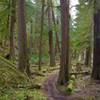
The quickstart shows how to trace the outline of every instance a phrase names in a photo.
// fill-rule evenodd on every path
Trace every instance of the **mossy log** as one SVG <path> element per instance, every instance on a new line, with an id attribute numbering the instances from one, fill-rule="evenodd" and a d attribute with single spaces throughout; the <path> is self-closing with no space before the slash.
<path id="1" fill-rule="evenodd" d="M 12 64 L 12 63 L 1 56 L 0 57 L 0 87 L 15 87 L 20 84 L 27 86 L 25 85 L 29 84 L 30 80 L 26 74 L 21 72 L 17 69 L 16 65 Z"/>
<path id="2" fill-rule="evenodd" d="M 0 60 L 5 63 L 9 65 L 8 66 L 16 68 L 14 64 L 10 61 L 1 56 L 0 55 Z"/>
<path id="3" fill-rule="evenodd" d="M 73 72 L 69 74 L 72 75 L 76 75 L 74 76 L 81 75 L 88 75 L 92 74 L 88 71 L 83 71 L 79 72 Z"/>

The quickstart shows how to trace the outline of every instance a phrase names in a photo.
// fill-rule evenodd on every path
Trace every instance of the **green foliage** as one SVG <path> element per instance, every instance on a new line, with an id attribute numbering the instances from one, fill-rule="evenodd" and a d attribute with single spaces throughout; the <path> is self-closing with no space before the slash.
<path id="1" fill-rule="evenodd" d="M 68 83 L 66 90 L 67 94 L 72 94 L 74 92 L 75 86 L 75 77 L 76 76 L 72 75 Z"/>
<path id="2" fill-rule="evenodd" d="M 23 89 L 19 89 L 15 90 L 17 89 L 13 89 L 7 90 L 7 88 L 1 96 L 0 94 L 0 100 L 24 100 L 28 98 L 32 100 L 47 100 L 47 98 L 40 92 L 42 91 L 33 90 Z"/>
<path id="3" fill-rule="evenodd" d="M 20 72 L 19 71 L 19 70 L 15 68 L 15 67 L 8 63 L 4 60 L 0 59 L 0 90 L 3 90 L 5 88 L 11 88 L 15 87 L 24 86 L 24 87 L 28 85 L 30 85 L 29 80 L 29 78 L 24 74 Z"/>
<path id="4" fill-rule="evenodd" d="M 9 34 L 8 29 L 8 18 L 10 10 L 9 3 L 9 1 L 7 0 L 0 0 L 0 40 L 7 38 L 8 35 L 9 37 L 8 32 Z"/>
<path id="5" fill-rule="evenodd" d="M 30 81 L 26 75 L 21 73 L 20 71 L 19 73 L 19 69 L 18 71 L 13 65 L 12 67 L 10 63 L 10 65 L 3 60 L 3 62 L 0 58 L 0 100 L 16 100 L 14 99 L 19 100 L 25 100 L 27 97 L 32 99 L 33 100 L 46 100 L 46 98 L 42 93 L 40 90 L 34 90 L 36 89 L 32 90 L 34 89 L 30 90 L 26 88 L 32 85 L 29 83 Z"/>
<path id="6" fill-rule="evenodd" d="M 70 49 L 75 50 L 78 52 L 84 51 L 84 49 L 88 47 L 90 44 L 91 39 L 93 31 L 92 28 L 93 28 L 92 24 L 93 12 L 93 7 L 92 3 L 90 6 L 89 3 L 90 2 L 83 0 L 79 0 L 79 5 L 76 6 L 77 11 L 76 18 L 77 19 L 72 19 L 72 23 L 73 23 L 70 36 L 71 44 L 72 48 Z"/>
<path id="7" fill-rule="evenodd" d="M 33 63 L 37 63 L 38 62 L 38 58 L 39 58 L 37 55 L 33 55 L 31 58 L 31 62 Z"/>
<path id="8" fill-rule="evenodd" d="M 31 63 L 38 63 L 39 59 L 39 56 L 34 54 L 34 55 L 31 56 L 31 61 L 30 59 Z M 49 58 L 47 55 L 44 55 L 42 58 L 42 62 L 48 62 Z"/>

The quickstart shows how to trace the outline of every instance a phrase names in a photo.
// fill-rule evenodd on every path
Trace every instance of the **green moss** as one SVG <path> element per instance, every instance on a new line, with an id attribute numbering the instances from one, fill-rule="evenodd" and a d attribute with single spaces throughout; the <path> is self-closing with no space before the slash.
<path id="1" fill-rule="evenodd" d="M 28 77 L 26 77 L 28 76 L 24 74 L 19 71 L 15 66 L 16 65 L 11 64 L 11 62 L 10 61 L 6 61 L 4 58 L 0 57 L 0 91 L 5 88 L 19 87 L 17 86 L 21 85 L 25 85 L 23 86 L 29 85 L 29 81 L 30 81 Z"/>
<path id="2" fill-rule="evenodd" d="M 23 89 L 20 89 L 16 90 L 6 90 L 6 92 L 2 95 L 0 95 L 0 100 L 25 100 L 26 98 L 30 98 L 30 100 L 47 100 L 47 99 L 41 91 L 37 90 L 31 90 Z"/>

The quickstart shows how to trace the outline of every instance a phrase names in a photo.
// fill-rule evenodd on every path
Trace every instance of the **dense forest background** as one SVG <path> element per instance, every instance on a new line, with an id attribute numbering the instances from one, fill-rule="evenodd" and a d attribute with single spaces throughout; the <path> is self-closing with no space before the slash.
<path id="1" fill-rule="evenodd" d="M 100 0 L 77 0 L 77 3 L 74 5 L 72 5 L 73 0 L 0 0 L 0 100 L 100 100 L 100 69 Z"/>

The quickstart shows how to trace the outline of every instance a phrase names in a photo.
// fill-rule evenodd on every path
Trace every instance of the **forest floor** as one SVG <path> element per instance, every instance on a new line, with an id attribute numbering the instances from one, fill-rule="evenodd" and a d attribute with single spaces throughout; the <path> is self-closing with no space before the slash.
<path id="1" fill-rule="evenodd" d="M 100 100 L 100 83 L 99 81 L 95 81 L 94 83 L 94 81 L 90 81 L 90 76 L 84 76 L 84 80 L 83 78 L 80 82 L 80 79 L 77 80 L 77 85 L 75 90 L 72 94 L 68 95 L 67 94 L 65 91 L 59 91 L 59 89 L 57 89 L 57 84 L 56 86 L 57 78 L 57 74 L 52 74 L 52 76 L 51 74 L 45 82 L 44 85 L 44 92 L 46 95 L 48 99 L 49 100 Z M 64 88 L 66 88 L 65 86 Z"/>
<path id="2" fill-rule="evenodd" d="M 1 57 L 0 60 L 0 66 L 1 64 L 0 71 L 0 100 L 100 100 L 100 81 L 94 81 L 90 80 L 90 75 L 79 75 L 75 77 L 75 84 L 76 84 L 74 88 L 72 93 L 70 94 L 68 94 L 66 90 L 67 86 L 68 85 L 61 87 L 63 86 L 57 86 L 57 80 L 58 76 L 59 64 L 55 67 L 44 66 L 41 71 L 38 71 L 37 66 L 33 65 L 31 68 L 32 71 L 31 84 L 28 84 L 27 81 L 26 77 L 21 74 L 17 69 L 13 68 L 14 65 L 10 63 L 11 62 L 5 60 L 5 59 Z M 15 88 L 13 88 L 13 84 L 14 86 Z M 19 87 L 19 85 L 21 86 L 23 87 Z M 16 87 L 17 85 L 18 87 L 17 89 Z M 30 99 L 25 99 L 28 98 Z M 86 70 L 87 72 L 87 69 Z"/>

